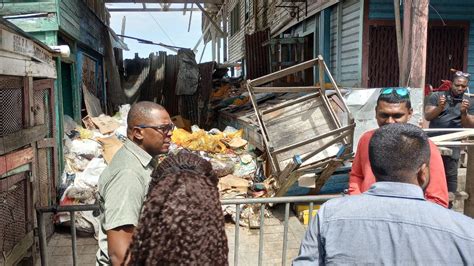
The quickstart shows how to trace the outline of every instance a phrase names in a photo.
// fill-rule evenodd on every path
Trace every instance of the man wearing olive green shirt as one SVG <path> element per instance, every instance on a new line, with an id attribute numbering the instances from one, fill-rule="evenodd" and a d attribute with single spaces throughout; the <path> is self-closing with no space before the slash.
<path id="1" fill-rule="evenodd" d="M 161 106 L 155 103 L 146 101 L 134 104 L 131 108 L 127 118 L 128 127 L 127 132 L 127 138 L 122 146 L 114 156 L 111 162 L 100 177 L 98 186 L 99 190 L 101 211 L 99 239 L 99 249 L 97 253 L 96 265 L 120 265 L 125 259 L 126 252 L 132 239 L 134 229 L 138 222 L 143 202 L 146 196 L 151 173 L 155 164 L 154 156 L 161 154 L 168 153 L 172 131 L 174 127 L 166 110 Z"/>

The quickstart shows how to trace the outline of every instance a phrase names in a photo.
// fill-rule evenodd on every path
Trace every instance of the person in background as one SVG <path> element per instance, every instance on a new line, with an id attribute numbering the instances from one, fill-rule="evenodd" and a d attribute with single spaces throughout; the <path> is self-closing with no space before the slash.
<path id="1" fill-rule="evenodd" d="M 430 147 L 427 135 L 418 127 L 407 123 L 385 125 L 375 131 L 369 142 L 369 160 L 377 182 L 373 184 L 369 190 L 360 195 L 348 196 L 331 200 L 322 205 L 315 218 L 309 226 L 301 245 L 298 257 L 294 260 L 293 265 L 324 265 L 328 264 L 339 265 L 474 265 L 474 220 L 466 216 L 425 200 L 423 189 L 429 181 Z"/>
<path id="2" fill-rule="evenodd" d="M 122 146 L 113 157 L 111 162 L 100 176 L 98 185 L 99 195 L 99 202 L 101 211 L 99 237 L 99 248 L 96 258 L 96 265 L 119 265 L 123 262 L 127 250 L 130 244 L 135 226 L 137 225 L 142 206 L 148 187 L 155 162 L 154 157 L 168 152 L 170 144 L 172 131 L 174 127 L 166 110 L 156 103 L 143 101 L 132 105 L 127 118 L 127 138 Z"/>
<path id="3" fill-rule="evenodd" d="M 428 98 L 425 109 L 425 119 L 430 122 L 429 125 L 430 128 L 474 128 L 474 103 L 469 94 L 466 94 L 470 77 L 470 74 L 460 71 L 456 71 L 452 84 L 448 91 L 441 91 L 432 93 Z M 460 156 L 460 147 L 452 147 L 452 155 L 443 155 L 442 158 L 444 165 L 445 173 L 447 180 L 448 192 L 455 193 L 457 189 L 458 163 Z M 429 134 L 432 136 L 447 133 L 441 131 L 434 134 Z"/>
<path id="4" fill-rule="evenodd" d="M 213 172 L 211 164 L 199 156 L 186 151 L 181 151 L 176 155 L 171 155 L 162 161 L 153 173 L 149 192 L 139 222 L 129 249 L 129 261 L 127 265 L 228 265 L 228 250 L 223 213 L 221 207 L 217 185 L 219 180 Z"/>
<path id="5" fill-rule="evenodd" d="M 381 90 L 375 110 L 377 123 L 379 127 L 395 123 L 407 123 L 411 117 L 413 112 L 411 104 L 409 91 L 405 88 L 386 88 Z M 350 174 L 349 183 L 349 195 L 356 195 L 364 192 L 368 190 L 376 180 L 372 170 L 369 158 L 369 143 L 375 131 L 371 130 L 363 134 L 360 138 Z M 430 165 L 429 163 L 430 181 L 424 189 L 426 199 L 445 207 L 448 207 L 448 194 L 446 181 L 443 164 L 439 150 L 435 144 L 429 141 L 431 152 Z"/>

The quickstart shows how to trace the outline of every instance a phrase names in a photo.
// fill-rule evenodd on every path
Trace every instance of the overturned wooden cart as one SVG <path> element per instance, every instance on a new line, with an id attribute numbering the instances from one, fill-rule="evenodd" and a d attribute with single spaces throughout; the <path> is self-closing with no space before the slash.
<path id="1" fill-rule="evenodd" d="M 318 192 L 337 167 L 341 165 L 344 159 L 351 156 L 352 152 L 353 133 L 355 125 L 351 114 L 338 87 L 322 57 L 316 58 L 299 64 L 247 82 L 247 87 L 260 129 L 275 181 L 275 196 L 283 196 L 299 177 L 306 172 L 314 172 L 318 169 L 322 170 L 316 180 L 315 188 Z M 283 77 L 300 74 L 314 68 L 319 76 L 319 84 L 312 86 L 273 86 Z M 267 109 L 263 110 L 258 106 L 257 99 L 259 93 L 298 93 L 300 96 Z M 326 83 L 326 77 L 331 82 L 329 87 Z"/>

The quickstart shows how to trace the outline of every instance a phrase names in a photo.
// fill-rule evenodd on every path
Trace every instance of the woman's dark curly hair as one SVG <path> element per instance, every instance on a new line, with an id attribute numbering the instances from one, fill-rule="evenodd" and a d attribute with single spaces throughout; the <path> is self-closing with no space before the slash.
<path id="1" fill-rule="evenodd" d="M 212 167 L 209 162 L 196 155 L 186 151 L 181 151 L 176 155 L 171 155 L 161 162 L 152 174 L 149 190 L 137 228 L 133 236 L 132 243 L 128 251 L 130 256 L 129 265 L 228 265 L 228 248 L 224 225 L 224 218 L 219 199 L 219 195 L 217 187 L 218 178 L 212 171 Z"/>

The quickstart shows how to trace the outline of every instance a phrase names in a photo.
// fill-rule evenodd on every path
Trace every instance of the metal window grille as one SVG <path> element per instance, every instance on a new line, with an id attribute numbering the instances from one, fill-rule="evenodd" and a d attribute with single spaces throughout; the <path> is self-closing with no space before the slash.
<path id="1" fill-rule="evenodd" d="M 26 214 L 26 188 L 27 182 L 23 175 L 25 174 L 18 174 L 23 176 L 20 180 L 2 192 L 0 194 L 0 252 L 9 252 L 26 234 L 27 225 Z"/>
<path id="2" fill-rule="evenodd" d="M 0 76 L 0 137 L 9 134 L 11 134 L 20 130 L 23 128 L 23 79 L 20 77 L 16 77 Z"/>

